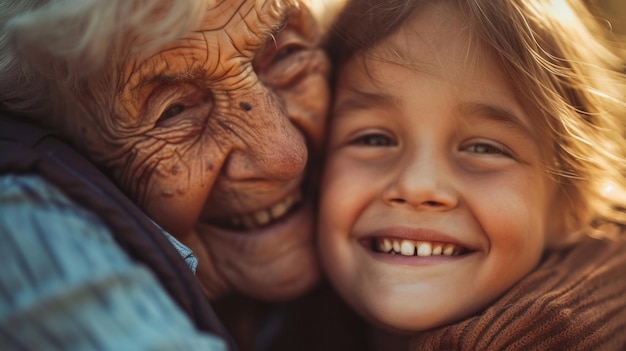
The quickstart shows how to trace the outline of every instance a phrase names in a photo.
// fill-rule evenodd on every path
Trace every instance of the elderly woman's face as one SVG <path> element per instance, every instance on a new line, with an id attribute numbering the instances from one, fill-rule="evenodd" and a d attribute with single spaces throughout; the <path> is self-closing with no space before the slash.
<path id="1" fill-rule="evenodd" d="M 113 110 L 96 122 L 97 133 L 84 134 L 99 141 L 89 140 L 97 163 L 111 171 L 114 178 L 154 220 L 191 248 L 199 259 L 197 276 L 209 296 L 216 297 L 234 289 L 257 297 L 269 299 L 290 298 L 310 288 L 318 279 L 318 264 L 313 251 L 313 208 L 311 198 L 311 162 L 318 156 L 322 141 L 329 97 L 327 82 L 329 63 L 320 49 L 316 48 L 318 34 L 308 12 L 277 0 L 220 1 L 207 11 L 203 24 L 179 40 L 146 59 L 131 59 L 120 73 Z"/>

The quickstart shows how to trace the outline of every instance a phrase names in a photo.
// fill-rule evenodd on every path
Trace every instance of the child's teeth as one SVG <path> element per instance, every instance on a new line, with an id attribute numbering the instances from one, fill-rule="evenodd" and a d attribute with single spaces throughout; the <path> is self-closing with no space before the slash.
<path id="1" fill-rule="evenodd" d="M 401 252 L 400 241 L 396 240 L 393 240 L 392 243 L 393 250 L 397 253 L 399 253 Z"/>
<path id="2" fill-rule="evenodd" d="M 376 240 L 377 249 L 381 252 L 387 253 L 391 253 L 389 252 L 392 251 L 393 246 L 391 240 L 387 238 L 381 239 L 380 238 Z"/>
<path id="3" fill-rule="evenodd" d="M 446 256 L 456 256 L 461 254 L 462 249 L 456 245 L 452 244 L 437 243 L 420 241 L 415 242 L 407 239 L 401 240 L 386 238 L 377 238 L 375 241 L 375 247 L 378 252 L 392 254 L 400 254 L 404 256 L 420 256 L 420 257 L 445 255 Z"/>
<path id="4" fill-rule="evenodd" d="M 402 255 L 409 256 L 413 256 L 415 252 L 415 246 L 413 242 L 408 240 L 403 240 L 401 243 L 401 249 L 400 251 Z"/>
<path id="5" fill-rule="evenodd" d="M 382 246 L 381 248 L 383 252 L 388 252 L 392 250 L 393 246 L 393 245 L 390 239 L 385 238 L 385 239 L 382 240 Z"/>
<path id="6" fill-rule="evenodd" d="M 451 256 L 454 252 L 454 245 L 446 245 L 444 249 L 443 250 L 443 254 L 447 256 Z"/>
<path id="7" fill-rule="evenodd" d="M 431 243 L 427 242 L 420 242 L 418 246 L 417 253 L 418 256 L 430 256 L 432 253 L 432 247 Z"/>
<path id="8" fill-rule="evenodd" d="M 434 244 L 432 251 L 432 255 L 441 255 L 443 252 L 443 248 L 441 244 L 436 244 L 435 246 Z"/>

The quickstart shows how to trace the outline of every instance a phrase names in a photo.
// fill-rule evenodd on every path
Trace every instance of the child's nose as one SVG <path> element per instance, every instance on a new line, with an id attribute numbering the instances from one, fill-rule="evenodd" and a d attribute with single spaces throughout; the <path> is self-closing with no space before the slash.
<path id="1" fill-rule="evenodd" d="M 391 206 L 403 205 L 407 205 L 417 209 L 427 210 L 442 211 L 448 210 L 457 206 L 458 200 L 457 190 L 454 184 L 452 171 L 450 166 L 443 160 L 432 157 L 420 158 L 415 157 L 410 160 L 404 160 L 402 167 L 389 185 L 385 190 L 383 194 L 384 201 Z"/>

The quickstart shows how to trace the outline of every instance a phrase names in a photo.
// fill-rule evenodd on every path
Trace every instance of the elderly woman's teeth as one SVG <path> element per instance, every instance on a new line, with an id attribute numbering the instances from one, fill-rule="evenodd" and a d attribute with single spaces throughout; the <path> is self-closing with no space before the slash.
<path id="1" fill-rule="evenodd" d="M 301 201 L 301 195 L 299 191 L 287 197 L 280 202 L 268 208 L 249 214 L 231 217 L 231 223 L 234 227 L 248 230 L 257 229 L 268 225 L 282 218 L 296 205 Z"/>
<path id="2" fill-rule="evenodd" d="M 448 256 L 455 256 L 461 254 L 462 248 L 456 245 L 448 243 L 428 242 L 422 241 L 404 240 L 385 238 L 377 238 L 375 241 L 375 251 L 390 254 L 400 254 L 406 256 L 419 256 L 423 257 L 428 256 L 437 256 L 441 255 Z"/>

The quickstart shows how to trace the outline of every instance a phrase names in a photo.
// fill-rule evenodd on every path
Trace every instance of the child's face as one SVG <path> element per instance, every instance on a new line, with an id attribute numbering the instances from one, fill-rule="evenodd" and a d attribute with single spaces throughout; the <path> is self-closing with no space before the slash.
<path id="1" fill-rule="evenodd" d="M 330 279 L 340 293 L 356 310 L 375 323 L 398 330 L 423 330 L 459 320 L 483 309 L 535 267 L 545 247 L 560 235 L 563 214 L 557 185 L 545 174 L 544 165 L 553 157 L 548 143 L 540 142 L 541 128 L 535 125 L 494 57 L 484 48 L 471 41 L 453 7 L 441 4 L 423 10 L 398 32 L 373 49 L 345 64 L 341 70 L 329 141 L 328 157 L 322 187 L 319 239 L 322 259 Z"/>

